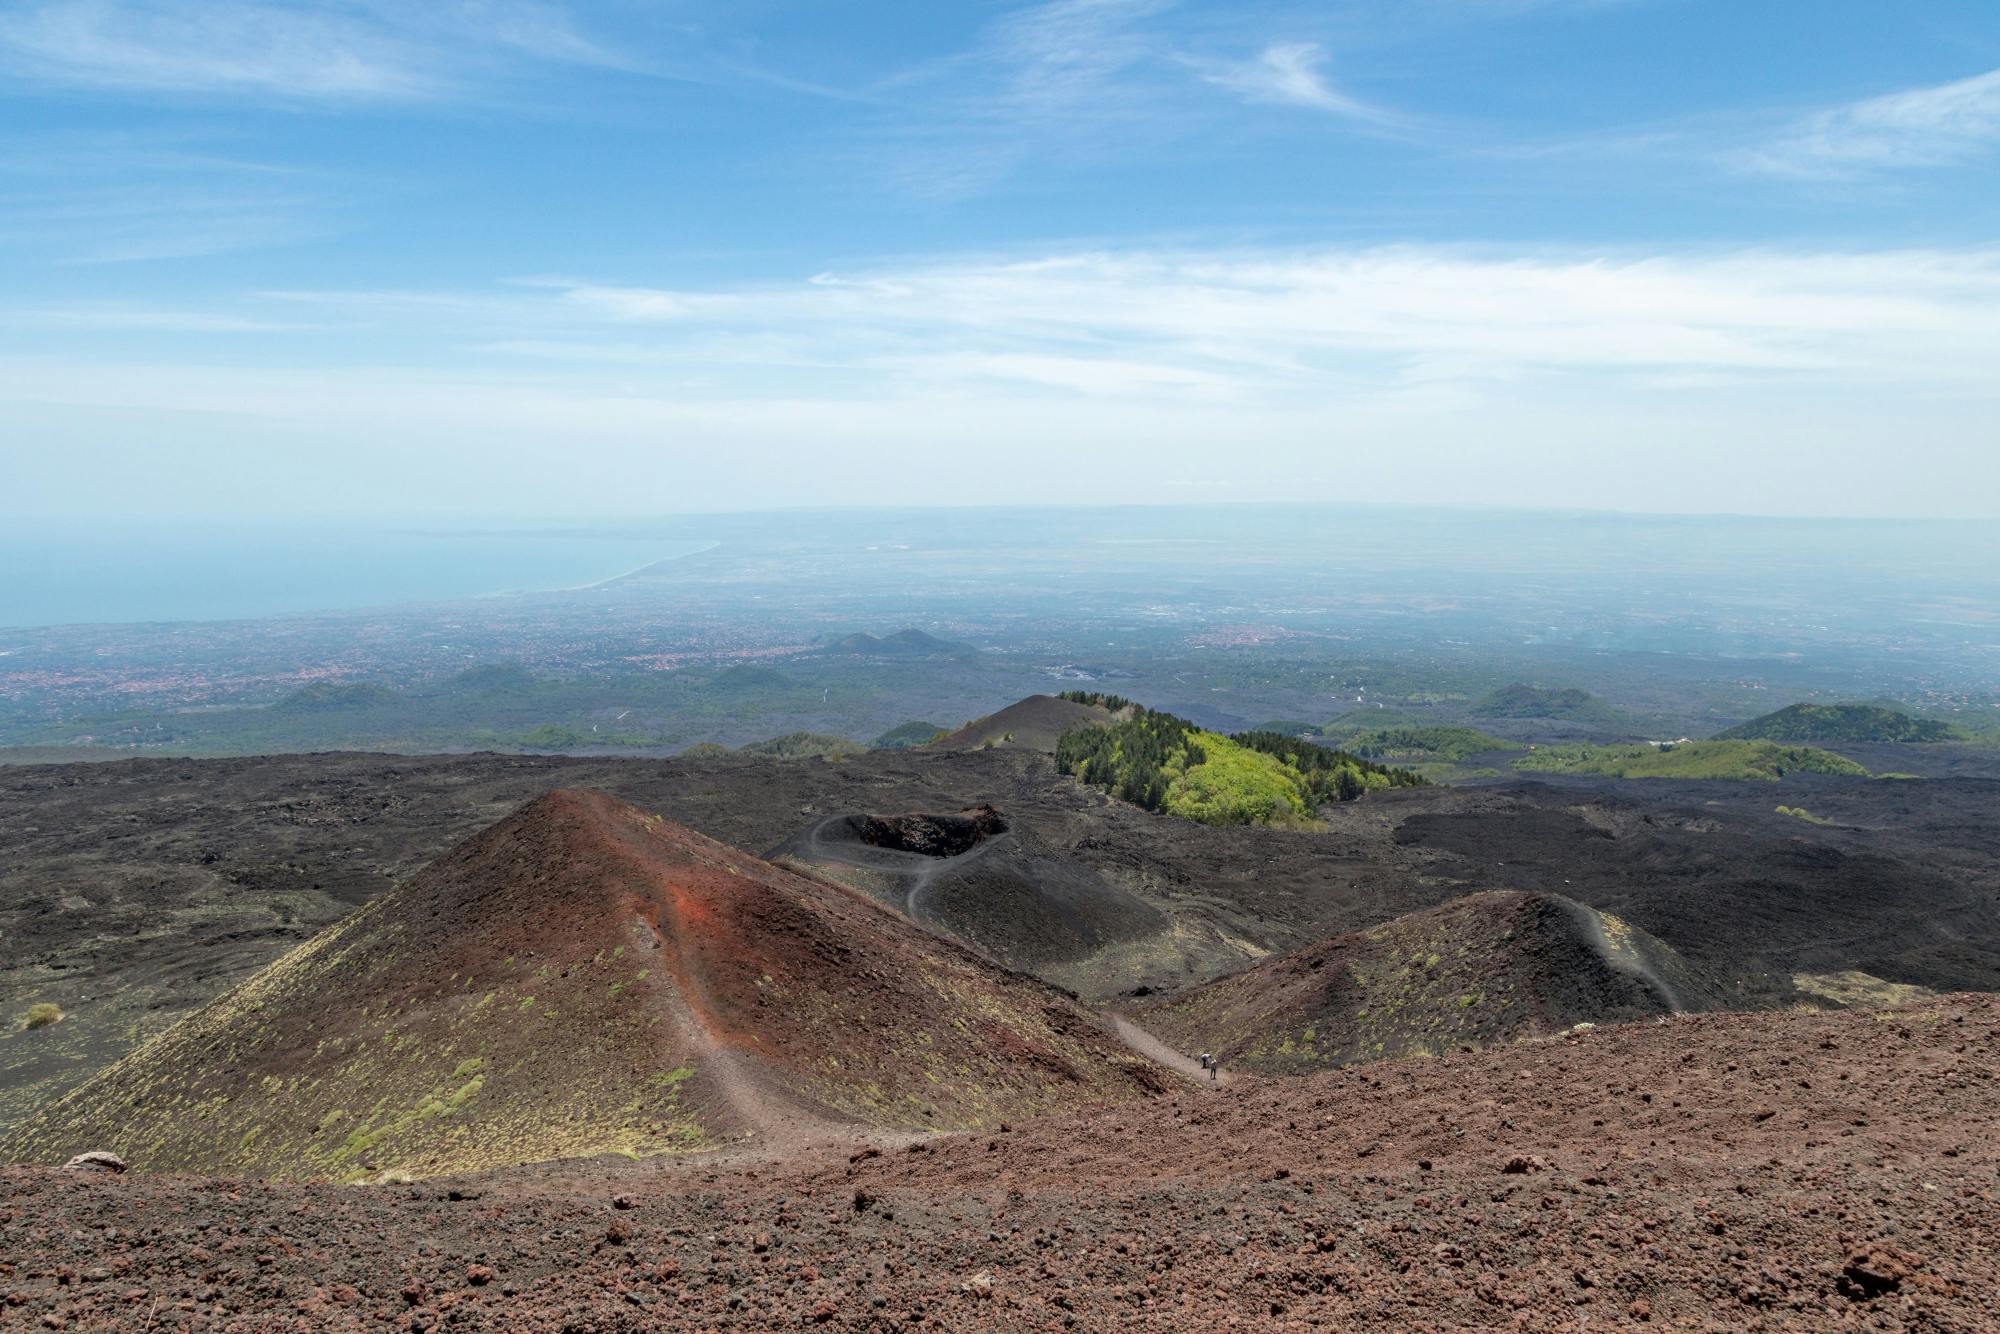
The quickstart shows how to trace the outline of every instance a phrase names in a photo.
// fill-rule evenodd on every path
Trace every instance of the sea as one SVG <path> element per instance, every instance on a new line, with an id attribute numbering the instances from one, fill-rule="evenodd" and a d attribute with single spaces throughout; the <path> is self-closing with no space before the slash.
<path id="1" fill-rule="evenodd" d="M 660 562 L 715 547 L 714 541 L 648 536 L 619 528 L 435 525 L 84 524 L 73 521 L 60 528 L 15 522 L 0 528 L 0 627 L 252 619 L 585 587 Z"/>

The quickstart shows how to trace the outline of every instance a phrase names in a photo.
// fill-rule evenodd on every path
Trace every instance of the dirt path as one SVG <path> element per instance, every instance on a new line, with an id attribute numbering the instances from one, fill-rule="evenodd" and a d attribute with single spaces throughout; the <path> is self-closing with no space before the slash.
<path id="1" fill-rule="evenodd" d="M 1110 1013 L 1105 1016 L 1109 1021 L 1115 1034 L 1131 1049 L 1191 1080 L 1210 1087 L 1231 1082 L 1232 1076 L 1228 1071 L 1219 1072 L 1219 1078 L 1212 1080 L 1208 1071 L 1204 1070 L 1199 1061 L 1173 1048 L 1122 1015 Z"/>
<path id="2" fill-rule="evenodd" d="M 688 993 L 687 973 L 672 953 L 673 943 L 657 926 L 640 918 L 635 927 L 650 933 L 663 951 L 674 984 L 663 991 L 664 1019 L 695 1054 L 692 1065 L 708 1090 L 719 1097 L 741 1122 L 746 1139 L 725 1147 L 716 1157 L 782 1157 L 815 1147 L 861 1138 L 865 1128 L 831 1119 L 747 1067 L 741 1053 L 717 1036 L 712 1023 Z"/>
<path id="3" fill-rule="evenodd" d="M 1686 1007 L 1677 991 L 1636 948 L 1613 941 L 1606 929 L 1602 915 L 1587 905 L 1576 903 L 1574 907 L 1579 920 L 1590 936 L 1594 947 L 1607 965 L 1634 978 L 1654 991 L 1671 1014 L 1686 1013 Z"/>

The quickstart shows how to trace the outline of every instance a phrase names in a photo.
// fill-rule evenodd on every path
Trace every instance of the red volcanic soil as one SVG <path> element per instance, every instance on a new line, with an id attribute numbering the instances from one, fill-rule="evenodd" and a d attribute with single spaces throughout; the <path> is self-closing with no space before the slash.
<path id="1" fill-rule="evenodd" d="M 0 1142 L 0 1159 L 58 1162 L 83 1149 L 110 1148 L 141 1168 L 353 1181 L 384 1174 L 420 1177 L 613 1152 L 630 1156 L 704 1150 L 748 1140 L 767 1148 L 872 1127 L 914 1132 L 968 1128 L 1163 1090 L 1168 1077 L 1052 987 L 1002 969 L 839 886 L 764 862 L 599 793 L 558 791 L 534 801 L 67 1095 Z"/>
<path id="2" fill-rule="evenodd" d="M 649 1330 L 670 1329 L 1599 1329 L 1976 1331 L 2000 1329 L 2000 998 L 1957 995 L 1898 1010 L 1693 1016 L 1596 1029 L 1576 1036 L 1291 1078 L 1255 1078 L 878 1152 L 819 1149 L 775 1165 L 592 1161 L 390 1188 L 257 1184 L 22 1168 L 0 1170 L 0 1323 L 24 1328 Z"/>

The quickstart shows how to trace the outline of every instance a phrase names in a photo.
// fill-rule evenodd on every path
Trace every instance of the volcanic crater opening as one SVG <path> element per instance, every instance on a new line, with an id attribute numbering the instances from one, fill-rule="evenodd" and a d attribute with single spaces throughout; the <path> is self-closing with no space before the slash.
<path id="1" fill-rule="evenodd" d="M 951 814 L 913 813 L 854 816 L 851 823 L 858 838 L 870 846 L 940 858 L 961 856 L 992 837 L 1006 832 L 1009 826 L 998 810 L 989 804 Z"/>

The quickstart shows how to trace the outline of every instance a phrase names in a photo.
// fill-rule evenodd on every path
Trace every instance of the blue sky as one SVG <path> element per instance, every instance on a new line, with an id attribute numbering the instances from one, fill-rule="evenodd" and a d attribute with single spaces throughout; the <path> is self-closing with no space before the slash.
<path id="1" fill-rule="evenodd" d="M 20 514 L 630 513 L 824 504 L 1064 501 L 1365 500 L 1780 513 L 1996 515 L 2000 502 L 2000 9 L 1988 0 L 1322 0 L 1312 4 L 1070 0 L 1047 4 L 318 0 L 10 0 L 0 16 L 0 510 Z"/>

